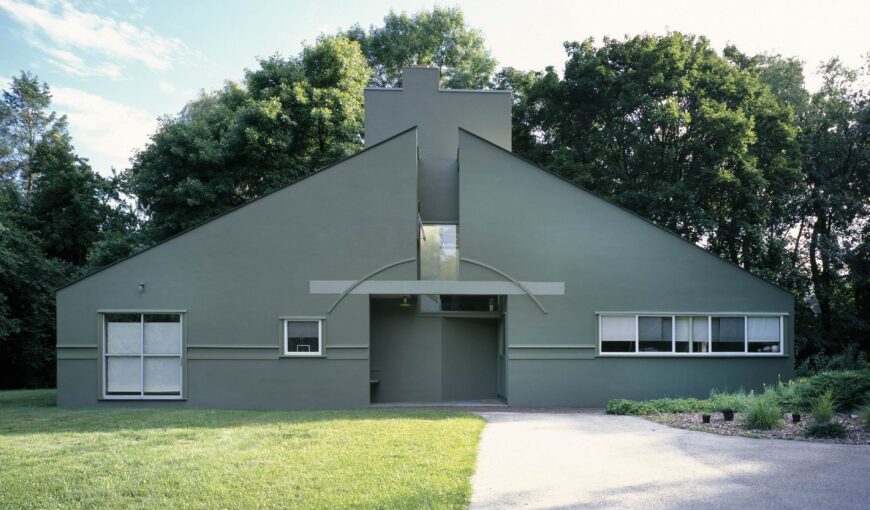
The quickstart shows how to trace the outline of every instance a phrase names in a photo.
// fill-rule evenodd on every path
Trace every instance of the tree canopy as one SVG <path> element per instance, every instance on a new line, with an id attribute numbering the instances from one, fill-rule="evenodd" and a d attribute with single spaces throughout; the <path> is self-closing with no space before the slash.
<path id="1" fill-rule="evenodd" d="M 274 55 L 259 60 L 240 83 L 227 82 L 220 90 L 202 93 L 176 114 L 161 118 L 157 130 L 125 171 L 103 178 L 76 152 L 64 118 L 51 111 L 51 88 L 27 71 L 14 78 L 0 100 L 0 387 L 50 385 L 54 377 L 54 289 L 66 280 L 107 264 L 306 175 L 363 147 L 363 90 L 366 85 L 400 86 L 403 66 L 426 65 L 440 67 L 443 87 L 512 89 L 513 151 L 622 205 L 714 253 L 792 291 L 797 298 L 796 335 L 799 362 L 810 369 L 823 367 L 832 353 L 870 352 L 870 97 L 866 88 L 869 68 L 851 69 L 835 58 L 821 66 L 824 82 L 818 92 L 805 89 L 802 61 L 778 55 L 746 55 L 733 45 L 716 52 L 706 37 L 677 33 L 567 42 L 564 69 L 525 70 L 508 67 L 498 70 L 481 33 L 468 25 L 460 9 L 437 7 L 412 14 L 389 12 L 381 25 L 324 35 L 292 56 Z"/>
<path id="2" fill-rule="evenodd" d="M 401 72 L 403 68 L 414 66 L 431 66 L 441 69 L 441 83 L 444 88 L 465 89 L 478 89 L 487 87 L 497 63 L 485 46 L 484 38 L 479 31 L 468 26 L 460 9 L 435 6 L 432 11 L 421 11 L 412 15 L 390 11 L 384 19 L 383 26 L 370 26 L 367 32 L 357 24 L 345 33 L 348 37 L 359 42 L 372 70 L 371 85 L 381 87 L 401 86 Z"/>

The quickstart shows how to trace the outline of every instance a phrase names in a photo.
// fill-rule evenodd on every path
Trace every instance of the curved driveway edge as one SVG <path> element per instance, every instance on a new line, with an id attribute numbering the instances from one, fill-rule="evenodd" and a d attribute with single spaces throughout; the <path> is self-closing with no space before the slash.
<path id="1" fill-rule="evenodd" d="M 566 509 L 621 508 L 644 509 L 742 509 L 867 508 L 870 503 L 870 447 L 730 437 L 671 428 L 639 418 L 592 413 L 571 414 L 479 412 L 488 422 L 481 439 L 476 472 L 472 479 L 473 491 L 470 509 Z"/>

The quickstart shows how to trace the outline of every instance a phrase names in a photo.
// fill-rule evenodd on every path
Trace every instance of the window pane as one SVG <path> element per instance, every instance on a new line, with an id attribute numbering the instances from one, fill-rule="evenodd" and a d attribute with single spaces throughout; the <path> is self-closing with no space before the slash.
<path id="1" fill-rule="evenodd" d="M 677 352 L 685 353 L 690 351 L 690 346 L 692 327 L 692 317 L 676 317 L 675 329 L 676 351 Z"/>
<path id="2" fill-rule="evenodd" d="M 320 352 L 319 325 L 319 321 L 287 321 L 286 326 L 287 335 L 286 352 L 291 353 L 297 352 L 301 353 L 316 352 Z"/>
<path id="3" fill-rule="evenodd" d="M 747 326 L 749 342 L 758 341 L 779 342 L 780 336 L 780 317 L 749 317 Z"/>
<path id="4" fill-rule="evenodd" d="M 498 311 L 498 299 L 496 296 L 482 295 L 440 295 L 441 311 L 472 312 L 493 312 Z"/>
<path id="5" fill-rule="evenodd" d="M 106 367 L 107 393 L 114 394 L 140 394 L 141 388 L 141 357 L 108 357 Z"/>
<path id="6" fill-rule="evenodd" d="M 146 354 L 180 354 L 181 324 L 179 315 L 153 314 L 145 315 L 145 329 L 144 348 Z"/>
<path id="7" fill-rule="evenodd" d="M 776 353 L 780 352 L 780 348 L 779 341 L 773 342 L 754 342 L 750 341 L 748 345 L 749 352 L 754 353 Z"/>
<path id="8" fill-rule="evenodd" d="M 176 395 L 180 394 L 181 386 L 180 365 L 181 361 L 180 357 L 145 357 L 144 364 L 145 371 L 144 375 L 145 393 L 150 394 Z"/>
<path id="9" fill-rule="evenodd" d="M 106 326 L 106 349 L 108 354 L 137 354 L 141 353 L 141 318 L 139 314 L 108 314 L 105 316 Z"/>
<path id="10" fill-rule="evenodd" d="M 711 330 L 712 328 L 712 352 L 745 352 L 745 319 L 742 317 L 712 317 Z"/>
<path id="11" fill-rule="evenodd" d="M 708 336 L 709 330 L 708 332 L 709 318 L 707 317 L 692 317 L 692 347 L 691 352 L 709 352 Z"/>
<path id="12" fill-rule="evenodd" d="M 629 341 L 634 342 L 636 334 L 635 327 L 635 316 L 603 316 L 601 319 L 601 335 L 602 341 Z"/>
<path id="13" fill-rule="evenodd" d="M 639 348 L 640 352 L 672 352 L 672 317 L 638 317 L 638 330 Z"/>
<path id="14" fill-rule="evenodd" d="M 601 352 L 611 353 L 634 352 L 636 345 L 634 341 L 602 341 L 601 346 Z"/>
<path id="15" fill-rule="evenodd" d="M 422 280 L 458 280 L 459 261 L 458 225 L 423 225 L 420 242 L 420 276 Z"/>

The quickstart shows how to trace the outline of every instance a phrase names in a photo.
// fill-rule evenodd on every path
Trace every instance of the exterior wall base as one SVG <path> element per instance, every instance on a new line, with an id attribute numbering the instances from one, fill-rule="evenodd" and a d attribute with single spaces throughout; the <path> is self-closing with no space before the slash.
<path id="1" fill-rule="evenodd" d="M 779 378 L 787 381 L 793 374 L 791 357 L 765 358 L 741 358 L 736 364 L 733 358 L 699 359 L 657 358 L 652 359 L 600 357 L 590 360 L 509 360 L 509 405 L 515 407 L 602 407 L 611 399 L 623 398 L 636 400 L 669 397 L 684 397 L 707 398 L 712 389 L 732 391 L 762 391 L 765 384 L 775 384 Z"/>

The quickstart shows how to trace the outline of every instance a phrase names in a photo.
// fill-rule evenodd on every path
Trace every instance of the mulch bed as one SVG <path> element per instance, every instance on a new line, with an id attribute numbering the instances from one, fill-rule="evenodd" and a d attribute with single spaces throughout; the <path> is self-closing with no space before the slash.
<path id="1" fill-rule="evenodd" d="M 803 414 L 799 423 L 792 423 L 791 414 L 784 415 L 782 426 L 771 430 L 746 429 L 744 415 L 736 413 L 733 421 L 725 422 L 721 413 L 714 413 L 711 417 L 711 423 L 703 424 L 701 413 L 679 413 L 677 414 L 662 414 L 643 416 L 648 420 L 673 427 L 731 436 L 771 439 L 796 440 L 829 443 L 861 445 L 870 445 L 870 431 L 862 427 L 859 419 L 856 415 L 844 414 L 837 414 L 833 420 L 844 425 L 848 431 L 846 436 L 842 438 L 814 438 L 805 436 L 805 431 L 813 422 L 811 415 Z"/>

